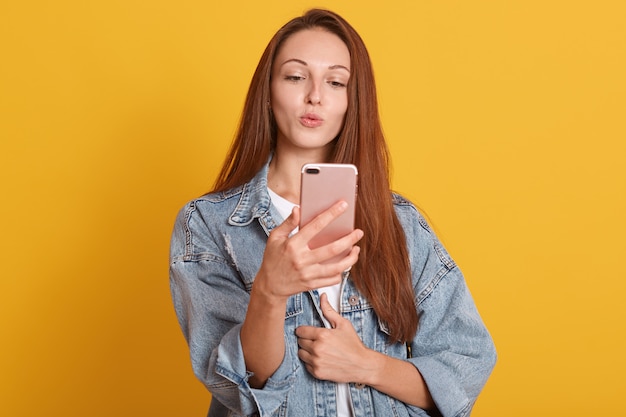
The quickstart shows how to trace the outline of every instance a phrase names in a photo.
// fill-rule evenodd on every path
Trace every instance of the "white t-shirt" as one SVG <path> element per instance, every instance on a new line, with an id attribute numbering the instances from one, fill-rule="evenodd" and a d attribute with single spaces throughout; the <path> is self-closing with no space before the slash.
<path id="1" fill-rule="evenodd" d="M 337 417 L 352 417 L 349 396 L 349 389 L 348 384 L 342 383 L 337 385 Z M 268 190 L 272 203 L 282 217 L 285 219 L 289 216 L 296 205 L 277 194 L 268 188 Z M 337 284 L 332 286 L 324 287 L 317 289 L 319 295 L 326 293 L 329 302 L 336 312 L 340 310 L 340 298 L 341 284 Z M 325 327 L 330 328 L 330 324 L 326 319 L 322 317 Z M 297 227 L 292 233 L 297 233 Z"/>

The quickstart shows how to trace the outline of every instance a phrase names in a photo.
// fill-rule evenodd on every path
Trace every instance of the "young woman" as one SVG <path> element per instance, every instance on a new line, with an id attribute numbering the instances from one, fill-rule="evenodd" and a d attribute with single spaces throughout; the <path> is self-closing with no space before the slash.
<path id="1" fill-rule="evenodd" d="M 170 273 L 172 294 L 179 321 L 190 348 L 193 370 L 213 395 L 208 416 L 467 416 L 495 363 L 494 345 L 478 314 L 459 269 L 411 203 L 390 191 L 387 150 L 379 120 L 372 66 L 362 39 L 344 19 L 330 11 L 312 10 L 284 25 L 270 41 L 253 76 L 238 133 L 212 192 L 187 204 L 178 216 L 172 237 Z M 313 162 L 352 163 L 360 170 L 355 231 L 329 244 L 311 251 L 307 244 L 317 233 L 345 210 L 345 202 L 339 202 L 298 231 L 301 166 Z M 349 255 L 331 262 L 324 262 L 347 250 Z"/>

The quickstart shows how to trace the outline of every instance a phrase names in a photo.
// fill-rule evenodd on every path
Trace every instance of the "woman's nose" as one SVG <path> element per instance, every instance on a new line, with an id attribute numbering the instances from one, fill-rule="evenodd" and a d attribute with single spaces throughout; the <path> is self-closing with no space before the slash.
<path id="1" fill-rule="evenodd" d="M 307 103 L 315 104 L 319 104 L 321 101 L 321 97 L 319 88 L 319 84 L 315 82 L 311 83 L 310 89 L 307 96 Z"/>

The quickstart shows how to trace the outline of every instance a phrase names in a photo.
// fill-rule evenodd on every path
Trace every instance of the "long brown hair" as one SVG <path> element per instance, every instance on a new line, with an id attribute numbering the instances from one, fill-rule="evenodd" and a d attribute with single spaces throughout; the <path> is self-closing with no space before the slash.
<path id="1" fill-rule="evenodd" d="M 370 58 L 364 43 L 356 31 L 340 16 L 330 11 L 314 9 L 289 22 L 276 33 L 267 46 L 254 73 L 245 102 L 242 116 L 236 136 L 215 184 L 215 191 L 223 191 L 243 184 L 252 179 L 265 163 L 275 148 L 276 126 L 269 107 L 271 70 L 274 59 L 283 42 L 294 33 L 308 29 L 321 28 L 338 36 L 347 46 L 351 59 L 351 75 L 348 84 L 348 104 L 344 125 L 335 142 L 328 162 L 349 163 L 356 165 L 359 171 L 359 192 L 356 211 L 356 226 L 364 231 L 364 237 L 359 243 L 361 250 L 359 260 L 352 270 L 352 276 L 356 286 L 372 305 L 381 322 L 386 323 L 391 341 L 409 341 L 416 332 L 418 319 L 414 299 L 405 234 L 393 208 L 390 186 L 389 169 L 389 155 L 379 118 L 375 82 Z"/>

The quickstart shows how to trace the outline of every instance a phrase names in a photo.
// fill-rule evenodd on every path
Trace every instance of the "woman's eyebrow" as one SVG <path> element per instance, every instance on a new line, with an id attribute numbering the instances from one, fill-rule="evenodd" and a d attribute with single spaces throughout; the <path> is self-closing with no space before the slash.
<path id="1" fill-rule="evenodd" d="M 298 63 L 304 66 L 308 66 L 307 62 L 304 61 L 300 59 L 295 58 L 291 58 L 283 62 L 281 65 L 282 66 L 288 63 L 293 62 Z M 342 69 L 350 73 L 350 69 L 345 66 L 340 64 L 335 64 L 337 65 L 332 65 L 327 68 L 332 70 L 336 69 Z"/>
<path id="2" fill-rule="evenodd" d="M 333 65 L 329 66 L 329 69 L 343 69 L 349 73 L 350 73 L 350 69 L 343 65 L 337 64 L 338 65 Z"/>
<path id="3" fill-rule="evenodd" d="M 283 62 L 281 65 L 282 66 L 290 62 L 295 62 L 305 66 L 309 66 L 308 65 L 305 61 L 295 58 L 291 58 L 293 59 L 289 59 Z"/>

